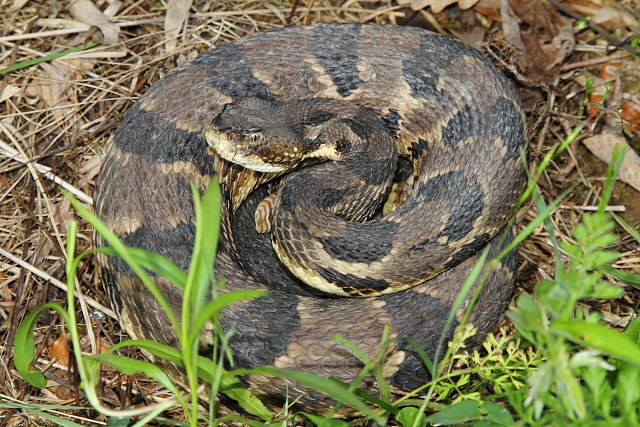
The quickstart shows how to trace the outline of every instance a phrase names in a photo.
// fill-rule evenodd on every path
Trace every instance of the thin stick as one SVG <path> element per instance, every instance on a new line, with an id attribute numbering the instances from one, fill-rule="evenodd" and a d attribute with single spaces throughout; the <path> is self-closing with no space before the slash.
<path id="1" fill-rule="evenodd" d="M 66 292 L 67 288 L 66 284 L 38 268 L 5 250 L 0 247 L 0 254 L 13 262 L 19 266 L 29 271 L 39 277 L 50 282 L 53 285 Z M 87 303 L 94 308 L 102 312 L 106 315 L 116 320 L 119 318 L 114 311 L 101 304 L 93 298 L 87 296 L 83 296 Z"/>
<path id="2" fill-rule="evenodd" d="M 566 71 L 571 70 L 577 68 L 585 67 L 599 64 L 614 60 L 625 58 L 633 54 L 630 52 L 623 52 L 597 58 L 593 58 L 588 60 L 571 63 L 563 65 L 560 69 L 562 71 Z"/>
<path id="3" fill-rule="evenodd" d="M 558 208 L 565 209 L 570 209 L 584 211 L 597 211 L 599 207 L 595 206 L 575 205 L 576 206 L 566 205 L 559 205 Z M 623 205 L 610 205 L 605 207 L 605 211 L 620 212 L 625 212 L 627 208 Z"/>
<path id="4" fill-rule="evenodd" d="M 94 423 L 100 425 L 107 425 L 107 423 L 102 421 L 94 420 L 76 415 L 67 413 L 53 409 L 49 408 L 35 408 L 43 412 L 47 412 L 61 416 L 84 421 L 90 423 Z M 36 406 L 32 403 L 28 403 L 14 398 L 6 395 L 0 394 L 0 401 L 5 400 L 8 402 L 12 402 L 31 407 Z"/>
<path id="5" fill-rule="evenodd" d="M 54 37 L 60 35 L 73 34 L 88 31 L 90 26 L 81 24 L 80 26 L 73 28 L 69 28 L 32 33 L 13 35 L 0 37 L 0 43 L 5 42 L 38 38 L 43 38 Z M 136 21 L 127 21 L 113 24 L 119 27 L 125 27 L 149 24 L 158 23 L 163 23 L 163 18 L 152 18 Z"/>
<path id="6" fill-rule="evenodd" d="M 53 181 L 71 193 L 85 204 L 93 205 L 93 199 L 88 195 L 56 175 L 52 172 L 50 167 L 31 161 L 23 156 L 6 143 L 0 140 L 0 155 L 7 157 L 25 165 L 32 165 L 39 174 Z"/>

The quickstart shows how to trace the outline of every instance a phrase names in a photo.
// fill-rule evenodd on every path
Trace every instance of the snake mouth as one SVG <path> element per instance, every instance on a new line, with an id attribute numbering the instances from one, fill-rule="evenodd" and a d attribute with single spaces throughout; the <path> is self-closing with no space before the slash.
<path id="1" fill-rule="evenodd" d="M 268 146 L 261 138 L 255 137 L 255 133 L 247 134 L 231 131 L 221 131 L 211 126 L 204 133 L 205 140 L 222 158 L 230 162 L 258 172 L 269 173 L 281 172 L 288 169 L 287 165 L 272 162 L 265 160 L 264 154 L 269 151 Z"/>

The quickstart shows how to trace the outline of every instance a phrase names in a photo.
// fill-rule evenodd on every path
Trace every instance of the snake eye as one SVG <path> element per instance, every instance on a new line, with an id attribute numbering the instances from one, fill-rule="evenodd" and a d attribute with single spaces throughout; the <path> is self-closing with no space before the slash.
<path id="1" fill-rule="evenodd" d="M 249 143 L 254 144 L 261 142 L 263 138 L 263 136 L 262 132 L 250 132 L 252 133 L 247 133 L 246 132 L 245 137 L 249 142 Z"/>

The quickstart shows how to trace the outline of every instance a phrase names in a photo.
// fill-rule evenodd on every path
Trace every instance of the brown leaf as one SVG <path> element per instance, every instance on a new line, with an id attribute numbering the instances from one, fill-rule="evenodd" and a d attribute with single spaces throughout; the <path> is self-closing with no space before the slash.
<path id="1" fill-rule="evenodd" d="M 623 135 L 607 133 L 603 133 L 585 139 L 583 142 L 588 149 L 601 160 L 607 163 L 610 163 L 613 151 L 616 145 L 622 145 L 626 146 L 624 158 L 619 173 L 619 179 L 635 188 L 636 190 L 640 191 L 640 158 L 628 144 Z"/>
<path id="2" fill-rule="evenodd" d="M 100 354 L 103 354 L 108 353 L 111 347 L 105 344 L 104 343 L 102 339 L 100 339 L 99 342 L 99 346 L 98 350 Z"/>
<path id="3" fill-rule="evenodd" d="M 624 58 L 610 60 L 602 64 L 596 77 L 592 76 L 592 88 L 588 98 L 589 102 L 596 105 L 589 106 L 587 112 L 590 117 L 597 117 L 603 110 L 600 104 L 604 99 L 604 95 L 608 88 L 611 89 L 611 79 L 617 82 L 620 78 L 622 82 L 622 88 L 617 90 L 624 92 L 622 96 L 614 102 L 611 96 L 607 97 L 608 108 L 613 111 L 620 111 L 620 116 L 623 122 L 618 124 L 621 128 L 628 131 L 636 131 L 640 130 L 640 105 L 636 100 L 640 91 L 640 86 L 638 86 L 638 75 L 640 75 L 640 68 L 633 60 Z M 583 85 L 586 83 L 586 76 L 581 76 L 576 79 Z M 619 122 L 619 117 L 613 117 Z"/>
<path id="4" fill-rule="evenodd" d="M 563 61 L 573 50 L 575 46 L 575 40 L 573 34 L 572 21 L 566 18 L 548 1 L 532 0 L 510 0 L 509 3 L 515 13 L 522 21 L 520 28 L 520 33 L 528 55 L 529 61 L 527 71 L 527 75 L 535 79 L 552 80 L 556 74 L 552 69 Z"/>
<path id="5" fill-rule="evenodd" d="M 27 4 L 29 0 L 14 0 L 12 4 L 9 8 L 10 11 L 17 11 L 21 9 Z"/>
<path id="6" fill-rule="evenodd" d="M 636 22 L 632 15 L 628 13 L 612 7 L 605 7 L 592 17 L 592 22 L 605 28 L 610 29 L 622 27 L 635 28 Z"/>
<path id="7" fill-rule="evenodd" d="M 479 2 L 479 0 L 458 0 L 458 7 L 463 10 L 465 10 L 469 9 Z"/>
<path id="8" fill-rule="evenodd" d="M 463 10 L 469 9 L 475 5 L 480 0 L 398 0 L 398 4 L 403 5 L 409 5 L 411 9 L 415 11 L 423 9 L 429 6 L 434 13 L 438 13 L 445 9 L 448 6 L 455 3 L 458 3 L 458 7 Z"/>
<path id="9" fill-rule="evenodd" d="M 415 11 L 420 10 L 427 7 L 431 2 L 431 0 L 398 0 L 398 4 L 404 6 L 409 5 L 411 9 Z"/>
<path id="10" fill-rule="evenodd" d="M 177 44 L 177 38 L 180 33 L 182 26 L 188 15 L 189 10 L 193 0 L 170 0 L 168 4 L 165 19 L 165 38 L 167 42 L 165 46 L 167 52 L 170 52 L 174 50 Z"/>
<path id="11" fill-rule="evenodd" d="M 41 81 L 46 83 L 37 85 L 37 89 L 47 106 L 54 108 L 52 112 L 55 117 L 59 119 L 67 119 L 74 107 L 60 108 L 67 104 L 77 104 L 76 93 L 79 90 L 73 81 L 79 79 L 84 76 L 87 71 L 91 70 L 96 61 L 93 60 L 66 59 L 62 60 L 57 60 L 50 63 L 43 63 L 39 66 L 44 70 L 39 76 Z"/>
<path id="12" fill-rule="evenodd" d="M 527 51 L 521 37 L 520 28 L 521 20 L 514 12 L 509 3 L 508 0 L 501 0 L 500 8 L 500 12 L 502 20 L 502 27 L 505 39 L 518 53 L 521 62 L 525 68 L 528 66 L 528 58 Z"/>
<path id="13" fill-rule="evenodd" d="M 602 8 L 607 7 L 617 7 L 617 0 L 565 0 L 564 2 L 572 9 L 580 13 L 585 16 L 592 16 L 598 13 Z"/>
<path id="14" fill-rule="evenodd" d="M 119 27 L 109 22 L 109 18 L 95 6 L 91 0 L 74 0 L 69 6 L 69 10 L 74 17 L 83 23 L 98 27 L 103 35 L 103 39 L 106 44 L 114 44 L 118 41 Z"/>
<path id="15" fill-rule="evenodd" d="M 571 20 L 565 18 L 565 26 L 559 29 L 558 33 L 552 40 L 550 46 L 545 49 L 550 57 L 553 55 L 554 59 L 547 67 L 547 71 L 560 64 L 574 51 L 575 45 L 575 39 L 573 33 L 573 24 Z"/>
<path id="16" fill-rule="evenodd" d="M 0 103 L 1 103 L 17 94 L 21 92 L 21 90 L 19 87 L 12 85 L 5 85 L 0 92 Z"/>
<path id="17" fill-rule="evenodd" d="M 99 173 L 101 166 L 101 158 L 99 155 L 95 154 L 88 159 L 81 165 L 80 170 L 80 178 L 78 184 L 79 187 L 82 187 L 93 180 L 94 177 Z"/>
<path id="18" fill-rule="evenodd" d="M 623 101 L 621 107 L 622 111 L 621 116 L 624 121 L 623 126 L 627 131 L 640 131 L 640 105 L 637 104 L 631 101 L 627 102 Z"/>
<path id="19" fill-rule="evenodd" d="M 484 15 L 491 20 L 495 22 L 500 22 L 502 18 L 499 12 L 501 5 L 501 0 L 480 0 L 476 5 L 474 10 Z"/>
<path id="20" fill-rule="evenodd" d="M 70 223 L 74 218 L 74 214 L 71 208 L 69 199 L 63 198 L 60 202 L 55 204 L 52 214 L 52 218 L 56 225 L 60 227 L 60 231 L 65 231 Z"/>
<path id="21" fill-rule="evenodd" d="M 59 364 L 64 366 L 68 366 L 71 350 L 69 343 L 71 338 L 70 334 L 67 333 L 65 337 L 61 336 L 57 338 L 54 342 L 48 349 L 50 356 Z"/>

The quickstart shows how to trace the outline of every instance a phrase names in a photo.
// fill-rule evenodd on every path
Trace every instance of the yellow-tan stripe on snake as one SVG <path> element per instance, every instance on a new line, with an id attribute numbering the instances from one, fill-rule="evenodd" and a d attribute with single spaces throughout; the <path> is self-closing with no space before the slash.
<path id="1" fill-rule="evenodd" d="M 96 212 L 126 244 L 159 252 L 185 270 L 189 266 L 195 226 L 189 182 L 194 181 L 202 191 L 215 173 L 219 176 L 223 199 L 221 240 L 215 267 L 229 289 L 267 289 L 267 296 L 225 309 L 220 316 L 221 326 L 235 330 L 230 343 L 238 367 L 273 365 L 351 381 L 362 367 L 362 361 L 330 337 L 339 333 L 372 357 L 378 349 L 387 324 L 394 339 L 382 369 L 391 386 L 407 391 L 426 382 L 429 374 L 405 337 L 420 345 L 432 358 L 452 302 L 483 247 L 488 244 L 493 255 L 502 249 L 496 237 L 511 216 L 525 179 L 520 153 L 524 147 L 524 115 L 516 93 L 505 77 L 476 51 L 452 39 L 416 28 L 367 24 L 328 24 L 264 31 L 214 48 L 156 82 L 125 116 L 104 159 L 96 194 Z M 102 260 L 102 274 L 124 329 L 132 336 L 177 345 L 176 338 L 159 306 L 123 262 L 117 259 Z M 468 318 L 479 330 L 470 345 L 477 344 L 498 322 L 512 293 L 515 255 L 510 254 L 492 270 Z M 253 375 L 243 378 L 256 394 L 271 401 L 300 398 L 298 406 L 318 412 L 330 406 L 332 399 L 281 379 Z M 164 278 L 154 278 L 177 314 L 181 309 L 181 292 Z M 377 387 L 373 377 L 367 376 L 360 387 L 374 393 Z M 203 343 L 210 339 L 210 331 L 203 333 Z"/>

